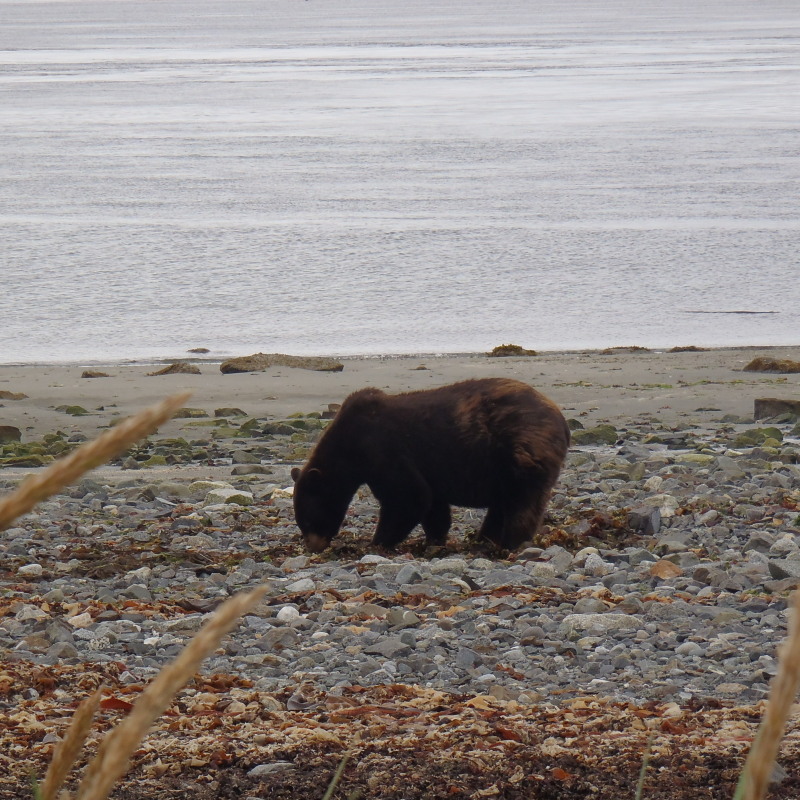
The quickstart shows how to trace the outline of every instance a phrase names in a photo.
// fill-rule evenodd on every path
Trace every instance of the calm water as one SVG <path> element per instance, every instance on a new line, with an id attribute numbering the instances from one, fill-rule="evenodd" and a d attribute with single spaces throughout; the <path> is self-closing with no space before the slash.
<path id="1" fill-rule="evenodd" d="M 673 0 L 612 2 L 547 0 L 239 0 L 52 2 L 0 2 L 0 362 L 111 359 L 179 354 L 201 344 L 218 354 L 263 351 L 346 354 L 482 350 L 507 341 L 544 349 L 637 344 L 796 344 L 800 339 L 800 19 L 795 0 Z M 770 315 L 693 312 L 773 311 Z"/>

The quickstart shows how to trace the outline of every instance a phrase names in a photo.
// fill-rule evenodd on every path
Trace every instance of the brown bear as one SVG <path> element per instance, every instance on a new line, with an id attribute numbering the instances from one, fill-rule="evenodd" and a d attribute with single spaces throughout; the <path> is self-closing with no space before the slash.
<path id="1" fill-rule="evenodd" d="M 314 553 L 324 550 L 338 532 L 354 494 L 362 484 L 368 485 L 381 506 L 373 543 L 389 550 L 404 540 L 419 523 L 430 545 L 443 545 L 451 524 L 451 505 L 488 509 L 478 537 L 510 550 L 535 536 L 570 444 L 570 430 L 557 405 L 526 384 L 509 378 L 472 379 L 434 389 L 391 395 L 370 387 L 351 393 L 326 430 L 303 469 L 293 468 L 295 517 L 307 548 Z"/>

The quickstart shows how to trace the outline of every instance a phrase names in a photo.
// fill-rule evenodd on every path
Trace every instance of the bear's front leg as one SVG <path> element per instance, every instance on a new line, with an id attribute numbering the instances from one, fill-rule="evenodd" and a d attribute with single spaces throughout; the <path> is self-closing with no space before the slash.
<path id="1" fill-rule="evenodd" d="M 378 524 L 372 543 L 390 550 L 409 536 L 414 527 L 426 519 L 432 504 L 431 491 L 426 481 L 412 464 L 397 462 L 385 470 L 383 481 L 373 483 L 370 487 L 380 504 L 380 511 Z"/>
<path id="2" fill-rule="evenodd" d="M 373 544 L 388 549 L 393 549 L 398 544 L 407 538 L 415 526 L 421 522 L 422 512 L 418 506 L 395 501 L 382 503 L 379 516 L 379 520 L 373 540 Z"/>
<path id="3" fill-rule="evenodd" d="M 421 521 L 422 526 L 426 537 L 426 543 L 430 546 L 443 546 L 446 542 L 447 536 L 452 522 L 450 505 L 447 502 L 434 497 L 427 514 Z"/>

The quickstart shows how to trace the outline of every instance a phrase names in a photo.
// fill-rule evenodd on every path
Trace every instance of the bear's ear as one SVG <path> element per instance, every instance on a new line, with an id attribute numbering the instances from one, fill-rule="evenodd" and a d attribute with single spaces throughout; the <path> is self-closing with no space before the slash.
<path id="1" fill-rule="evenodd" d="M 322 472 L 316 468 L 311 468 L 302 473 L 304 478 L 304 485 L 312 488 L 318 484 L 322 476 Z M 291 471 L 291 476 L 294 482 L 297 482 L 301 474 L 300 468 L 294 467 Z"/>

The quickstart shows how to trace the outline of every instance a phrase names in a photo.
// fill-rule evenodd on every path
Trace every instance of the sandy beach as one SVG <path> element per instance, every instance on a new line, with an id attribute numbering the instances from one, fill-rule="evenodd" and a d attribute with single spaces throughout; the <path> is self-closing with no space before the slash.
<path id="1" fill-rule="evenodd" d="M 93 435 L 115 419 L 129 415 L 165 396 L 185 389 L 193 392 L 189 405 L 213 415 L 215 408 L 236 406 L 252 417 L 280 418 L 294 412 L 324 411 L 330 403 L 338 403 L 355 389 L 373 385 L 392 393 L 426 388 L 475 377 L 507 376 L 528 382 L 557 402 L 568 416 L 580 417 L 588 424 L 604 421 L 621 424 L 625 419 L 650 414 L 665 423 L 683 424 L 692 419 L 709 420 L 728 414 L 751 416 L 755 397 L 797 398 L 800 387 L 800 376 L 742 372 L 742 368 L 755 356 L 765 354 L 777 358 L 800 359 L 800 346 L 779 348 L 744 348 L 675 353 L 660 351 L 628 350 L 543 353 L 534 357 L 489 358 L 485 354 L 424 357 L 344 358 L 342 372 L 324 372 L 282 367 L 262 372 L 224 375 L 219 371 L 219 362 L 196 362 L 202 374 L 147 375 L 163 365 L 119 364 L 99 368 L 111 377 L 82 379 L 83 365 L 0 366 L 0 390 L 27 395 L 24 399 L 0 399 L 0 424 L 19 427 L 25 441 L 55 430 Z M 163 436 L 180 435 L 188 420 L 174 420 L 162 429 Z M 67 405 L 80 405 L 91 413 L 76 418 L 55 409 Z"/>

